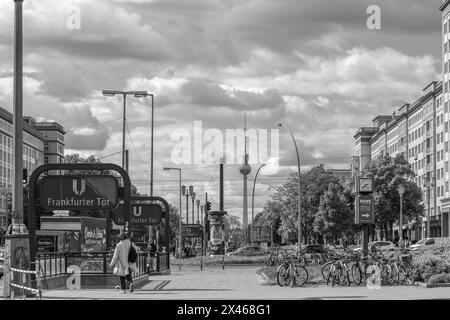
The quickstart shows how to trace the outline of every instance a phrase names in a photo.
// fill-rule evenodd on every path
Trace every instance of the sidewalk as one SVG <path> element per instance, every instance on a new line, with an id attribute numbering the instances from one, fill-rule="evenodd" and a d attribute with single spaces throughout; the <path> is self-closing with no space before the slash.
<path id="1" fill-rule="evenodd" d="M 95 300 L 102 299 L 169 299 L 173 300 L 194 299 L 202 300 L 227 299 L 326 299 L 398 299 L 406 300 L 415 299 L 450 299 L 450 288 L 439 288 L 427 289 L 419 287 L 386 287 L 371 290 L 366 287 L 337 287 L 333 288 L 329 286 L 301 287 L 296 288 L 273 286 L 257 286 L 255 273 L 256 267 L 229 267 L 224 270 L 220 268 L 202 270 L 185 270 L 179 271 L 175 267 L 171 275 L 151 277 L 151 282 L 140 288 L 133 293 L 121 294 L 119 290 L 115 289 L 87 290 L 52 290 L 43 292 L 43 299 L 61 299 L 66 300 L 91 299 Z"/>

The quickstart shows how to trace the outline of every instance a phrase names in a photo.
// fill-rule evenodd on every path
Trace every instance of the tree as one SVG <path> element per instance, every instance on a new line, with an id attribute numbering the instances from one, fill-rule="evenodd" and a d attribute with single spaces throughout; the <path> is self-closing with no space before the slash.
<path id="1" fill-rule="evenodd" d="M 281 187 L 277 189 L 276 193 L 272 196 L 272 200 L 266 203 L 264 211 L 255 219 L 257 224 L 268 224 L 276 227 L 276 233 L 281 236 L 284 242 L 296 242 L 298 231 L 298 211 L 297 206 L 298 184 L 298 173 L 288 176 L 288 182 Z M 315 218 L 319 210 L 321 196 L 327 191 L 330 183 L 341 185 L 339 180 L 330 170 L 326 170 L 323 165 L 319 165 L 301 174 L 300 180 L 301 186 L 301 196 L 302 224 L 304 240 L 309 243 L 313 238 L 316 242 L 321 237 L 319 233 L 315 231 L 314 226 Z M 352 200 L 351 192 L 345 191 L 345 199 Z"/>
<path id="2" fill-rule="evenodd" d="M 65 155 L 64 163 L 81 164 L 98 164 L 102 163 L 101 161 L 93 156 L 92 155 L 86 158 L 82 158 L 79 154 L 67 154 L 69 155 Z M 82 175 L 108 175 L 112 173 L 108 170 L 68 170 L 66 174 L 73 175 L 77 174 Z"/>
<path id="3" fill-rule="evenodd" d="M 320 233 L 325 239 L 327 243 L 336 243 L 338 239 L 340 239 L 352 232 L 353 219 L 353 215 L 346 197 L 344 187 L 337 183 L 330 183 L 327 191 L 321 196 L 320 200 L 319 211 L 315 218 L 314 225 L 315 231 Z"/>
<path id="4" fill-rule="evenodd" d="M 230 214 L 226 214 L 224 218 L 224 223 L 225 239 L 227 239 L 232 242 L 240 242 L 244 240 L 243 238 L 242 227 L 240 220 L 238 217 Z"/>
<path id="5" fill-rule="evenodd" d="M 376 159 L 369 163 L 365 170 L 365 174 L 374 178 L 375 225 L 382 238 L 392 240 L 393 230 L 393 223 L 399 220 L 400 204 L 400 198 L 397 187 L 401 184 L 406 188 L 403 197 L 403 216 L 404 221 L 418 220 L 423 214 L 423 207 L 420 203 L 422 200 L 422 193 L 418 185 L 414 182 L 415 174 L 407 160 L 400 154 L 393 158 L 388 155 L 385 155 Z"/>

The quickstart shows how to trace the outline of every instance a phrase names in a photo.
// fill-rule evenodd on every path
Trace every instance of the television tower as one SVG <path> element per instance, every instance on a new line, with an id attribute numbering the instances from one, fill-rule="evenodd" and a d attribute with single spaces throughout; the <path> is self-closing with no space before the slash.
<path id="1" fill-rule="evenodd" d="M 248 215 L 247 192 L 247 178 L 248 174 L 251 172 L 251 167 L 248 163 L 247 145 L 246 126 L 246 114 L 244 114 L 244 135 L 245 143 L 244 160 L 244 164 L 240 167 L 239 171 L 243 176 L 243 218 L 242 220 L 243 224 L 243 228 L 245 240 L 245 244 L 249 242 L 248 235 Z"/>

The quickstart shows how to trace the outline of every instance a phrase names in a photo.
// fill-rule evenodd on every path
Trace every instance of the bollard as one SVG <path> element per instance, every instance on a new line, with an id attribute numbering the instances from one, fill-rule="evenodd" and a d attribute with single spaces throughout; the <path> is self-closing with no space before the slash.
<path id="1" fill-rule="evenodd" d="M 203 263 L 202 262 L 203 258 L 201 258 L 200 263 L 200 270 L 203 270 Z"/>
<path id="2" fill-rule="evenodd" d="M 222 257 L 222 268 L 224 271 L 224 265 L 225 267 L 224 261 L 224 257 Z"/>

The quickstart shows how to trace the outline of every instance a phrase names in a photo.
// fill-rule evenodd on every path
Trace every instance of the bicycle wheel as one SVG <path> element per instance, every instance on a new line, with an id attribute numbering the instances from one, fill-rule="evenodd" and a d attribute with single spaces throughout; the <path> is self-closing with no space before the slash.
<path id="1" fill-rule="evenodd" d="M 287 285 L 288 284 L 289 274 L 288 268 L 286 264 L 283 264 L 279 266 L 277 272 L 277 281 L 278 285 L 282 287 Z"/>
<path id="2" fill-rule="evenodd" d="M 326 280 L 326 284 L 329 285 L 331 283 L 332 287 L 334 284 L 335 268 L 334 264 L 333 263 L 330 267 Z"/>
<path id="3" fill-rule="evenodd" d="M 322 266 L 321 272 L 324 279 L 325 280 L 327 280 L 330 272 L 331 267 L 333 263 L 333 262 L 330 261 L 326 263 Z M 328 285 L 328 280 L 327 283 Z"/>
<path id="4" fill-rule="evenodd" d="M 406 267 L 402 265 L 398 265 L 397 267 L 398 271 L 398 285 L 404 285 L 407 280 L 407 276 L 408 278 Z"/>
<path id="5" fill-rule="evenodd" d="M 347 267 L 345 267 L 340 269 L 339 280 L 339 284 L 343 286 L 350 286 L 351 282 L 350 281 L 350 277 L 349 272 Z"/>
<path id="6" fill-rule="evenodd" d="M 399 269 L 397 264 L 395 263 L 391 263 L 390 266 L 391 273 L 390 276 L 390 282 L 395 285 L 399 285 L 400 281 Z"/>
<path id="7" fill-rule="evenodd" d="M 309 276 L 308 272 L 306 268 L 302 266 L 297 266 L 295 269 L 295 285 L 297 286 L 301 286 L 305 283 L 307 282 Z"/>
<path id="8" fill-rule="evenodd" d="M 359 263 L 354 263 L 351 268 L 351 272 L 353 281 L 356 285 L 360 285 L 362 281 L 363 276 L 360 268 Z"/>
<path id="9" fill-rule="evenodd" d="M 382 285 L 386 285 L 391 284 L 392 280 L 391 281 L 392 274 L 392 270 L 390 266 L 386 264 L 385 263 L 382 267 L 381 272 L 381 283 Z"/>

